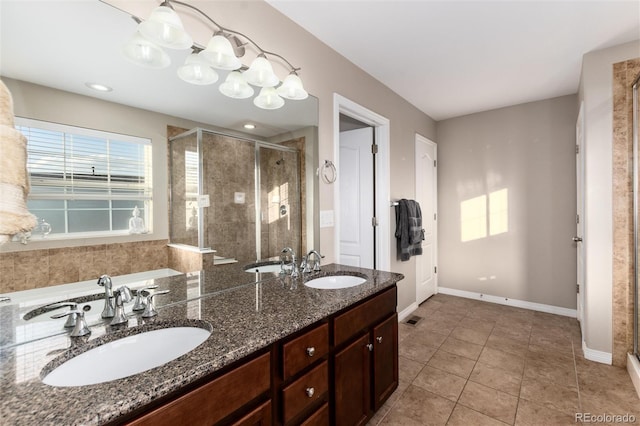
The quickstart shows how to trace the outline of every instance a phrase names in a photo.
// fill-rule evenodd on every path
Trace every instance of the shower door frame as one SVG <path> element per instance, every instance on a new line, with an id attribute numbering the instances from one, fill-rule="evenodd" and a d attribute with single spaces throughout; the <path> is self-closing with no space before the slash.
<path id="1" fill-rule="evenodd" d="M 633 350 L 636 357 L 640 360 L 639 342 L 640 338 L 639 320 L 640 310 L 639 302 L 640 293 L 639 288 L 640 282 L 638 274 L 638 257 L 640 249 L 639 230 L 638 231 L 639 222 L 638 218 L 639 210 L 639 196 L 638 192 L 639 186 L 639 160 L 638 155 L 639 145 L 639 119 L 640 109 L 638 92 L 640 84 L 640 73 L 632 84 L 632 124 L 633 128 L 632 130 L 633 138 L 632 142 L 633 182 L 633 246 L 634 292 L 633 290 L 634 304 L 633 333 L 634 333 L 633 346 Z"/>

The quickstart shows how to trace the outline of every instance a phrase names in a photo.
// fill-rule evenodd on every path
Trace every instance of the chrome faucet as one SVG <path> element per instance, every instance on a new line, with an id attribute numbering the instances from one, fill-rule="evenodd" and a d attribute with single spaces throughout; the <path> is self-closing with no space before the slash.
<path id="1" fill-rule="evenodd" d="M 51 310 L 69 306 L 70 310 L 61 316 L 55 316 L 57 317 L 52 316 L 54 319 L 69 315 L 64 325 L 64 328 L 74 328 L 76 324 L 78 310 L 77 307 L 77 303 L 73 302 L 62 302 L 50 306 L 47 308 Z"/>
<path id="2" fill-rule="evenodd" d="M 134 311 L 144 311 L 146 307 L 147 303 L 147 299 L 150 294 L 148 290 L 157 288 L 159 285 L 152 285 L 140 289 L 136 291 L 136 296 L 133 308 L 131 309 Z"/>
<path id="3" fill-rule="evenodd" d="M 133 299 L 131 291 L 127 286 L 121 286 L 114 291 L 115 297 L 115 313 L 111 322 L 110 323 L 111 326 L 127 323 L 128 319 L 124 311 L 124 303 L 129 302 Z"/>
<path id="4" fill-rule="evenodd" d="M 102 275 L 98 280 L 97 284 L 105 288 L 105 305 L 103 311 L 101 315 L 102 318 L 113 318 L 115 314 L 114 300 L 114 296 L 112 288 L 112 281 L 110 275 Z"/>
<path id="5" fill-rule="evenodd" d="M 56 319 L 68 316 L 71 318 L 74 318 L 74 327 L 70 334 L 71 337 L 78 337 L 87 335 L 91 333 L 90 329 L 88 327 L 84 317 L 84 311 L 78 311 L 77 305 L 72 307 L 69 311 L 62 313 L 53 315 L 51 318 Z"/>
<path id="6" fill-rule="evenodd" d="M 143 318 L 149 318 L 159 315 L 155 307 L 154 297 L 158 295 L 166 294 L 170 292 L 170 290 L 164 290 L 152 293 L 146 290 L 145 289 L 146 297 L 146 306 L 144 311 L 142 315 Z"/>
<path id="7" fill-rule="evenodd" d="M 317 272 L 321 271 L 321 259 L 325 257 L 315 250 L 311 250 L 307 255 L 307 264 L 305 270 L 305 272 L 311 272 L 311 268 L 313 272 Z M 311 258 L 312 254 L 315 257 L 312 268 L 309 265 Z"/>
<path id="8" fill-rule="evenodd" d="M 289 247 L 285 247 L 281 252 L 280 256 L 281 264 L 281 269 L 280 273 L 289 275 L 293 278 L 298 278 L 300 274 L 295 253 L 293 249 Z M 291 260 L 290 264 L 285 264 L 286 254 L 290 254 Z M 285 266 L 289 266 L 290 270 L 285 269 Z"/>

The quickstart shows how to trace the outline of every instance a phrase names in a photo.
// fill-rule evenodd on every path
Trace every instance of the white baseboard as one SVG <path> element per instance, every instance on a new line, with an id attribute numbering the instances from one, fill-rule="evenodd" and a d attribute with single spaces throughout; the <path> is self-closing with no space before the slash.
<path id="1" fill-rule="evenodd" d="M 420 306 L 416 303 L 418 302 L 414 302 L 402 311 L 398 313 L 398 322 L 402 321 Z"/>
<path id="2" fill-rule="evenodd" d="M 585 342 L 583 339 L 582 344 L 582 348 L 584 355 L 584 357 L 588 360 L 605 364 L 612 365 L 612 353 L 591 349 L 587 347 Z"/>
<path id="3" fill-rule="evenodd" d="M 575 309 L 571 309 L 550 305 L 542 304 L 503 297 L 471 292 L 455 289 L 443 287 L 438 287 L 438 292 L 440 293 L 472 299 L 505 305 L 523 308 L 543 312 L 565 316 L 575 318 L 577 317 L 577 312 Z"/>
<path id="4" fill-rule="evenodd" d="M 630 376 L 635 388 L 638 395 L 640 398 L 640 363 L 634 354 L 629 353 L 627 360 L 627 370 Z"/>

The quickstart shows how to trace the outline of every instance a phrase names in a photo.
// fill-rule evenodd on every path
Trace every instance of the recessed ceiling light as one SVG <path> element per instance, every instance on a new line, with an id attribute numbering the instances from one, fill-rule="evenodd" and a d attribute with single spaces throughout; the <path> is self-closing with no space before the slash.
<path id="1" fill-rule="evenodd" d="M 102 84 L 96 83 L 87 82 L 85 85 L 90 88 L 97 91 L 105 92 L 109 92 L 113 90 L 111 87 Z"/>
<path id="2" fill-rule="evenodd" d="M 254 129 L 257 127 L 253 124 L 249 123 L 245 124 L 244 123 L 244 128 L 247 129 Z"/>

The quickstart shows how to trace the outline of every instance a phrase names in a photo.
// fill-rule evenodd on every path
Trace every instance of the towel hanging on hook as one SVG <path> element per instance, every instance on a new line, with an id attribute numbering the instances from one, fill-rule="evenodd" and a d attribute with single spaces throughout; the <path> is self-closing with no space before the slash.
<path id="1" fill-rule="evenodd" d="M 324 162 L 317 170 L 317 175 L 320 176 L 323 181 L 328 184 L 331 184 L 335 182 L 337 178 L 337 172 L 336 168 L 334 164 L 331 160 L 324 160 Z"/>

